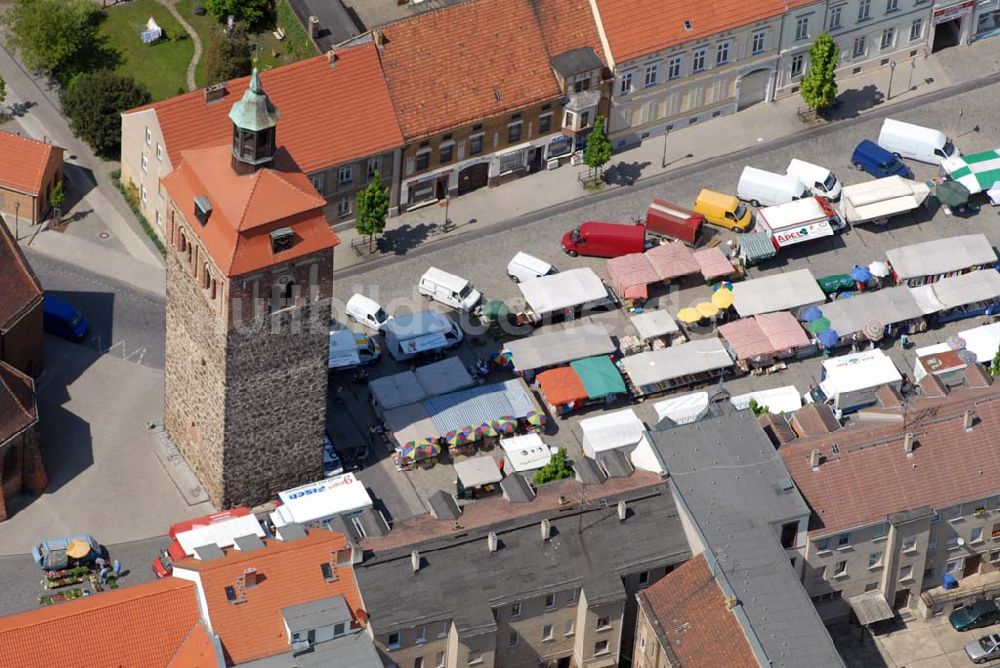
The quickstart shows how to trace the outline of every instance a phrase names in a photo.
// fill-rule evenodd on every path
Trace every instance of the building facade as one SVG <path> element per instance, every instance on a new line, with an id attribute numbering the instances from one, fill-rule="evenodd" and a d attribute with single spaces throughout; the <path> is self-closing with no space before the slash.
<path id="1" fill-rule="evenodd" d="M 816 2 L 808 2 L 790 3 L 788 10 L 783 14 L 780 35 L 779 58 L 776 77 L 774 95 L 775 99 L 798 93 L 800 80 L 808 71 L 808 52 L 815 40 L 823 31 L 826 14 L 827 0 Z"/>
<path id="2" fill-rule="evenodd" d="M 900 92 L 906 87 L 904 67 L 899 67 L 899 72 L 889 72 L 892 63 L 909 66 L 909 60 L 928 55 L 928 38 L 931 31 L 931 0 L 827 0 L 824 29 L 832 36 L 840 51 L 838 73 L 840 77 L 859 74 L 878 68 L 886 68 L 886 75 L 899 76 L 893 87 Z M 891 94 L 886 81 L 886 94 Z"/>
<path id="3" fill-rule="evenodd" d="M 41 223 L 47 218 L 51 207 L 50 199 L 53 191 L 63 178 L 63 149 L 48 143 L 0 131 L 0 214 L 9 219 L 12 228 L 23 222 L 29 225 Z"/>
<path id="4" fill-rule="evenodd" d="M 309 183 L 281 147 L 277 112 L 255 72 L 247 92 L 230 110 L 232 144 L 182 152 L 181 162 L 163 182 L 169 204 L 165 232 L 168 249 L 166 327 L 165 430 L 196 473 L 216 506 L 254 505 L 273 499 L 278 491 L 321 478 L 326 399 L 326 361 L 332 288 L 333 248 L 338 242 L 323 213 L 325 201 L 309 189 Z"/>

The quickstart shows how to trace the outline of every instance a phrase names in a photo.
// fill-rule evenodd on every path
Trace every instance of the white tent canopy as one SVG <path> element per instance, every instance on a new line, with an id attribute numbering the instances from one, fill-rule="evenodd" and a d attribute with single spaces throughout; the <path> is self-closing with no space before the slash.
<path id="1" fill-rule="evenodd" d="M 777 388 L 752 392 L 731 397 L 729 402 L 735 407 L 741 410 L 749 408 L 750 401 L 754 400 L 760 406 L 768 408 L 770 413 L 790 413 L 802 407 L 802 396 L 795 386 L 790 385 Z"/>
<path id="2" fill-rule="evenodd" d="M 501 439 L 499 445 L 505 454 L 505 458 L 512 468 L 513 472 L 525 472 L 538 470 L 550 462 L 552 450 L 544 443 L 539 434 L 530 433 L 525 435 Z"/>
<path id="3" fill-rule="evenodd" d="M 455 463 L 454 468 L 457 477 L 465 488 L 471 488 L 500 482 L 503 476 L 496 462 L 489 456 L 484 455 L 462 460 Z"/>
<path id="4" fill-rule="evenodd" d="M 709 404 L 709 396 L 707 392 L 702 391 L 672 397 L 668 399 L 654 403 L 653 406 L 660 421 L 668 419 L 679 425 L 697 421 L 707 412 Z"/>

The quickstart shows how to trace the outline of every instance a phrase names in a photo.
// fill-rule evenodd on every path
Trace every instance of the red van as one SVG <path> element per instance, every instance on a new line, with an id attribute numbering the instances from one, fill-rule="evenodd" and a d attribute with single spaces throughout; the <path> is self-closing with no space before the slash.
<path id="1" fill-rule="evenodd" d="M 562 250 L 572 257 L 580 255 L 607 258 L 612 258 L 635 253 L 642 253 L 645 249 L 645 226 L 640 224 L 623 224 L 589 221 L 566 233 L 562 240 Z"/>
<path id="2" fill-rule="evenodd" d="M 681 241 L 690 246 L 696 245 L 704 220 L 704 216 L 698 213 L 659 199 L 655 199 L 647 210 L 646 221 L 646 231 L 651 234 Z"/>

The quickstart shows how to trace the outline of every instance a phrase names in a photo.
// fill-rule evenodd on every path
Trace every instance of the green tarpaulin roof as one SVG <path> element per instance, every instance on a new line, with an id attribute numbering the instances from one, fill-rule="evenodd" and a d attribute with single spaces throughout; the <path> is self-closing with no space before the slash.
<path id="1" fill-rule="evenodd" d="M 993 184 L 1000 180 L 1000 152 L 993 150 L 966 156 L 948 158 L 941 165 L 952 179 L 964 185 L 973 194 L 989 189 Z"/>
<path id="2" fill-rule="evenodd" d="M 626 393 L 626 386 L 620 372 L 608 356 L 597 356 L 571 362 L 571 367 L 580 379 L 590 399 L 600 399 L 612 394 L 622 394 Z"/>
<path id="3" fill-rule="evenodd" d="M 742 235 L 739 239 L 742 254 L 747 263 L 751 264 L 764 259 L 775 257 L 776 251 L 770 234 L 765 232 L 760 232 Z"/>

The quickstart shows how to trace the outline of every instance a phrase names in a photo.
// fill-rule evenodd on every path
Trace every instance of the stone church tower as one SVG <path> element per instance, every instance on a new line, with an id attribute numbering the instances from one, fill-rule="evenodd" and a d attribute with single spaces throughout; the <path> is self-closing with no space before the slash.
<path id="1" fill-rule="evenodd" d="M 232 144 L 182 151 L 180 165 L 162 181 L 168 195 L 165 432 L 189 462 L 216 506 L 253 505 L 273 499 L 278 491 L 321 478 L 326 399 L 326 370 L 334 249 L 338 241 L 323 213 L 324 201 L 278 143 L 278 113 L 268 97 L 255 70 L 246 93 L 231 108 Z"/>

